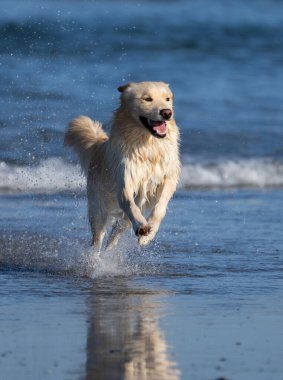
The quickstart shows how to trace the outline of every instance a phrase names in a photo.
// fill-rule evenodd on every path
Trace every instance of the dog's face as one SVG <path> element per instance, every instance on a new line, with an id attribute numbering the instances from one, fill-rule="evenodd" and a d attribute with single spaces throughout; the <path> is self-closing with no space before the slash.
<path id="1" fill-rule="evenodd" d="M 154 137 L 163 138 L 165 137 L 169 127 L 170 121 L 173 117 L 173 95 L 168 85 L 162 82 L 142 82 L 138 83 L 131 83 L 119 87 L 118 89 L 122 94 L 121 99 L 122 107 L 125 107 L 141 128 L 146 128 Z"/>

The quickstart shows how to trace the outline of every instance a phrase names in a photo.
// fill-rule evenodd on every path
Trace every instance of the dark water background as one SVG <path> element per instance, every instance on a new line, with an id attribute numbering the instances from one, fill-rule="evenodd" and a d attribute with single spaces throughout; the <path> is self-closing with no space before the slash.
<path id="1" fill-rule="evenodd" d="M 230 380 L 282 380 L 283 309 L 282 305 L 283 241 L 282 227 L 283 201 L 283 1 L 276 0 L 124 1 L 2 1 L 0 16 L 0 306 L 0 370 L 5 379 L 150 379 L 181 379 L 212 380 L 225 376 Z M 83 113 L 108 123 L 118 103 L 117 87 L 125 82 L 142 80 L 161 80 L 169 83 L 175 95 L 176 118 L 182 134 L 182 176 L 179 188 L 170 206 L 156 242 L 146 249 L 139 249 L 130 233 L 113 252 L 92 256 L 90 251 L 84 185 L 75 156 L 63 146 L 63 137 L 67 122 L 73 117 Z"/>

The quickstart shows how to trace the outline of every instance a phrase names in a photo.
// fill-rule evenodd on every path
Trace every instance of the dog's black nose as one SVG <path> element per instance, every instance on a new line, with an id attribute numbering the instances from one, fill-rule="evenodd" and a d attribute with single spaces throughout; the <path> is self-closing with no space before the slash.
<path id="1" fill-rule="evenodd" d="M 168 109 L 163 109 L 160 111 L 160 115 L 161 115 L 163 119 L 168 120 L 171 118 L 172 114 L 172 110 Z"/>

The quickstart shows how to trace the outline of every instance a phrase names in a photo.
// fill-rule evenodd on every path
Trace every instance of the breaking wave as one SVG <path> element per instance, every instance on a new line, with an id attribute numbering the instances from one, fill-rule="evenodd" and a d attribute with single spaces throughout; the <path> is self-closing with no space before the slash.
<path id="1" fill-rule="evenodd" d="M 178 187 L 182 189 L 198 188 L 202 189 L 221 188 L 258 188 L 283 187 L 283 162 L 269 159 L 244 159 L 240 160 L 230 160 L 217 162 L 187 163 L 182 166 L 181 180 Z M 85 179 L 81 173 L 79 166 L 66 162 L 60 158 L 52 158 L 44 160 L 37 166 L 17 166 L 8 164 L 4 162 L 0 162 L 0 193 L 4 194 L 11 193 L 50 193 L 66 191 L 84 191 L 85 187 Z"/>
<path id="2" fill-rule="evenodd" d="M 198 163 L 183 165 L 180 186 L 183 188 L 258 188 L 281 187 L 283 186 L 283 162 L 267 159 L 244 159 L 240 160 L 230 160 L 219 162 L 196 164 Z"/>
<path id="3" fill-rule="evenodd" d="M 78 165 L 76 165 L 64 162 L 61 158 L 51 158 L 43 161 L 37 166 L 18 166 L 10 165 L 4 162 L 0 162 L 0 193 L 17 193 L 21 192 L 34 193 L 50 193 L 64 191 L 73 191 L 84 190 L 85 186 L 85 179 L 81 173 Z"/>

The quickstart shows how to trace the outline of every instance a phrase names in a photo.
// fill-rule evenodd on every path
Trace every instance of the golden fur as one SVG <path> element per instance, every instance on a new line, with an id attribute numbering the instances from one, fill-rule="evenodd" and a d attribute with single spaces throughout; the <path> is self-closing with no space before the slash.
<path id="1" fill-rule="evenodd" d="M 142 82 L 129 84 L 118 88 L 121 93 L 121 103 L 114 115 L 111 132 L 109 138 L 104 131 L 100 123 L 85 116 L 81 116 L 71 122 L 65 136 L 65 144 L 74 147 L 79 156 L 82 167 L 87 176 L 88 212 L 94 243 L 100 248 L 109 222 L 115 221 L 106 246 L 111 247 L 117 243 L 118 235 L 124 231 L 132 225 L 140 245 L 148 244 L 154 237 L 166 212 L 167 205 L 177 187 L 180 171 L 180 166 L 178 146 L 179 132 L 173 117 L 173 97 L 168 85 L 162 82 Z M 150 210 L 147 220 L 140 210 Z M 153 128 L 157 124 L 163 125 L 163 129 Z M 141 121 L 140 116 L 147 120 L 146 125 Z M 165 114 L 171 111 L 170 118 Z"/>

